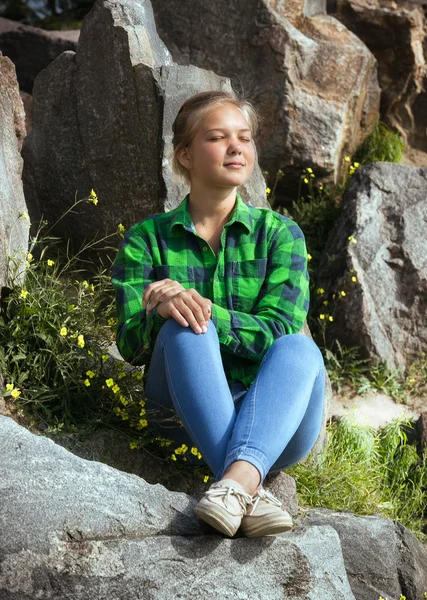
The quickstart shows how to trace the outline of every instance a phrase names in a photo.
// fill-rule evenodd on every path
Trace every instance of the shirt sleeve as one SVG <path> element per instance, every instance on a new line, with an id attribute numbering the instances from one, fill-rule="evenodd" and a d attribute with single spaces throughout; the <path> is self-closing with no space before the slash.
<path id="1" fill-rule="evenodd" d="M 281 221 L 270 247 L 264 290 L 251 314 L 224 308 L 214 303 L 212 305 L 212 320 L 217 330 L 221 349 L 226 352 L 260 363 L 267 351 L 275 340 L 287 334 L 299 332 L 307 316 L 309 305 L 309 281 L 307 252 L 303 233 L 297 224 L 290 221 Z"/>
<path id="2" fill-rule="evenodd" d="M 155 308 L 146 315 L 146 309 L 142 307 L 142 298 L 145 288 L 156 279 L 152 263 L 152 257 L 147 243 L 138 230 L 133 227 L 125 235 L 113 264 L 111 277 L 116 299 L 116 310 L 118 321 L 116 336 L 116 341 L 119 352 L 125 361 L 133 365 L 140 365 L 149 364 L 155 340 L 161 327 L 167 320 L 158 315 Z"/>

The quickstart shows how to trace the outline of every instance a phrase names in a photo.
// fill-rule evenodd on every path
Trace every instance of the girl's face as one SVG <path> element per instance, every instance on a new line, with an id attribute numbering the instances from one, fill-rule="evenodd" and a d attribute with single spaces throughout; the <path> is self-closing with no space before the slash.
<path id="1" fill-rule="evenodd" d="M 181 161 L 189 171 L 191 179 L 191 184 L 209 188 L 234 188 L 246 182 L 253 171 L 255 159 L 255 151 L 249 126 L 242 112 L 233 103 L 213 108 L 205 117 L 201 123 L 189 147 L 182 150 Z"/>

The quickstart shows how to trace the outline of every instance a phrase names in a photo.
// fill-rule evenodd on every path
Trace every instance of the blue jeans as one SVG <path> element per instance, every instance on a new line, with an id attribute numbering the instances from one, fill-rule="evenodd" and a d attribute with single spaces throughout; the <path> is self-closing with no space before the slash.
<path id="1" fill-rule="evenodd" d="M 248 391 L 241 382 L 228 383 L 223 368 L 218 337 L 214 324 L 211 319 L 206 334 L 196 334 L 190 327 L 185 328 L 170 317 L 160 329 L 154 348 L 145 388 L 146 409 L 163 407 L 175 410 L 185 428 L 164 429 L 165 437 L 173 439 L 177 444 L 186 443 L 189 448 L 196 446 L 218 481 L 233 461 L 246 460 L 258 469 L 262 483 L 268 472 L 277 471 L 296 463 L 309 453 L 318 438 L 322 423 L 325 382 L 325 369 L 322 354 L 311 338 L 300 334 L 289 334 L 275 340 L 263 358 L 256 377 Z M 191 463 L 202 463 L 187 450 L 186 456 Z M 177 446 L 170 446 L 172 452 Z"/>

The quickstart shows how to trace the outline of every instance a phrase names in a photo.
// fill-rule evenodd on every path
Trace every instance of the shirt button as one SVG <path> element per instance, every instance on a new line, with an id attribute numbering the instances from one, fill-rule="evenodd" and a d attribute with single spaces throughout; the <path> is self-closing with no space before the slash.
<path id="1" fill-rule="evenodd" d="M 204 252 L 208 251 L 208 247 L 206 246 L 204 246 L 203 249 Z"/>

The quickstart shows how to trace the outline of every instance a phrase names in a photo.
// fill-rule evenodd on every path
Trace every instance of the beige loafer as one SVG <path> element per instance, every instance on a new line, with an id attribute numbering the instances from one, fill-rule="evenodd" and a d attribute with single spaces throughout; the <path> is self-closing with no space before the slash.
<path id="1" fill-rule="evenodd" d="M 240 528 L 246 537 L 257 537 L 269 535 L 275 535 L 291 529 L 293 525 L 292 519 L 288 512 L 281 508 L 282 504 L 274 495 L 262 488 L 254 493 L 252 497 L 252 504 L 248 506 L 245 514 L 242 519 Z"/>

